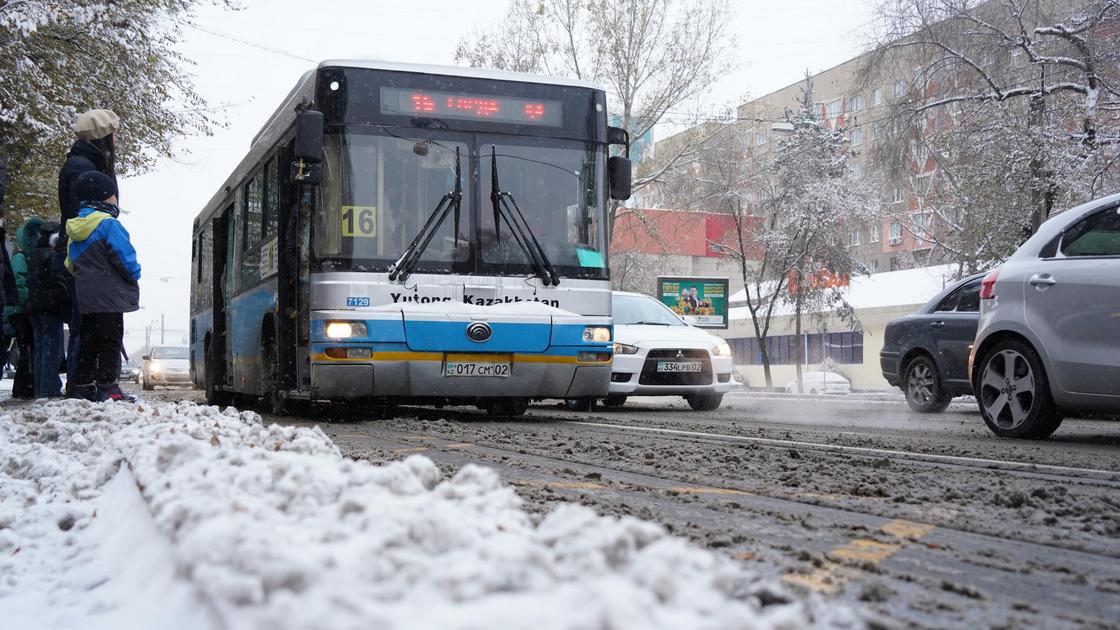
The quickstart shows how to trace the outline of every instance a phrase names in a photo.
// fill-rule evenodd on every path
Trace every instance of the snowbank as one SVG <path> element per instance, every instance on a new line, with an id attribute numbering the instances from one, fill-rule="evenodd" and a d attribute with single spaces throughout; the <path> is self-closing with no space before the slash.
<path id="1" fill-rule="evenodd" d="M 777 586 L 757 580 L 738 563 L 694 547 L 646 521 L 601 517 L 575 504 L 558 508 L 538 522 L 522 509 L 520 498 L 488 468 L 467 466 L 448 479 L 422 455 L 380 466 L 344 459 L 321 430 L 263 425 L 256 414 L 188 404 L 136 405 L 41 401 L 0 416 L 0 615 L 9 628 L 159 627 L 164 628 L 668 628 L 737 628 L 859 625 L 852 612 L 812 599 L 795 603 Z"/>

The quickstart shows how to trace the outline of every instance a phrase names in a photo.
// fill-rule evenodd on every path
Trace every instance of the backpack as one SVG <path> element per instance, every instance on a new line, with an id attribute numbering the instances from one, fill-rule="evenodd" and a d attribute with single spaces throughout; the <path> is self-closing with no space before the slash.
<path id="1" fill-rule="evenodd" d="M 61 224 L 52 221 L 43 223 L 40 227 L 36 247 L 28 257 L 28 273 L 29 313 L 50 315 L 68 323 L 72 315 L 72 302 L 69 273 L 64 266 L 64 253 L 58 251 L 52 241 L 57 241 L 61 233 Z"/>

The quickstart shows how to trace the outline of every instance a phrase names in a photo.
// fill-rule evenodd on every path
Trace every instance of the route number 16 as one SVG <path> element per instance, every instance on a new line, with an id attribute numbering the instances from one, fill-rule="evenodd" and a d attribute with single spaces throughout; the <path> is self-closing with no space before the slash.
<path id="1" fill-rule="evenodd" d="M 342 236 L 347 237 L 376 237 L 377 233 L 376 218 L 376 208 L 363 206 L 342 206 Z"/>

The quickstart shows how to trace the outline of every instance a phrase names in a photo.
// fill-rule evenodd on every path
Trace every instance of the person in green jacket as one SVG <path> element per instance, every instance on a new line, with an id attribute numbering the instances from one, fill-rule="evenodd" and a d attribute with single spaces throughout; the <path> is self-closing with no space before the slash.
<path id="1" fill-rule="evenodd" d="M 18 360 L 13 385 L 12 398 L 34 399 L 34 379 L 31 366 L 34 348 L 34 336 L 30 316 L 27 312 L 29 298 L 28 281 L 28 262 L 27 253 L 35 249 L 40 227 L 44 220 L 37 216 L 32 216 L 16 231 L 16 243 L 17 251 L 11 258 L 11 266 L 17 288 L 18 302 L 6 305 L 4 309 L 4 316 L 14 330 L 18 351 Z"/>

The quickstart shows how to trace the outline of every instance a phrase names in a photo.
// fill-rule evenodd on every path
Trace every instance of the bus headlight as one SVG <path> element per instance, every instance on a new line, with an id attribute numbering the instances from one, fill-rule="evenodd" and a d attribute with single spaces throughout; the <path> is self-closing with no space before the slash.
<path id="1" fill-rule="evenodd" d="M 611 341 L 611 330 L 609 327 L 595 326 L 589 326 L 584 329 L 582 337 L 584 342 L 594 342 L 603 343 Z"/>
<path id="2" fill-rule="evenodd" d="M 614 342 L 614 353 L 626 355 L 631 354 L 635 354 L 638 352 L 638 348 L 634 346 L 617 342 Z"/>
<path id="3" fill-rule="evenodd" d="M 713 350 L 713 354 L 716 356 L 731 356 L 732 353 L 729 344 L 725 341 L 720 341 Z"/>
<path id="4" fill-rule="evenodd" d="M 367 336 L 367 330 L 366 326 L 363 322 L 349 321 L 329 321 L 326 325 L 326 334 L 329 338 L 338 339 Z"/>

